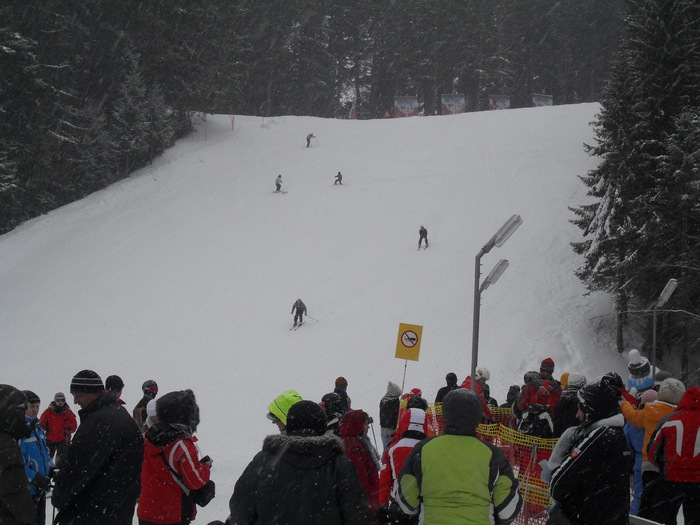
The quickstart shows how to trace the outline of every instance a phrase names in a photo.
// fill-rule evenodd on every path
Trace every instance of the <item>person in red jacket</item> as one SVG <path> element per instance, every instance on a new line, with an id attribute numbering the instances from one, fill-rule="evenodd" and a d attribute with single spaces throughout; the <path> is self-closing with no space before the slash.
<path id="1" fill-rule="evenodd" d="M 156 402 L 158 422 L 145 433 L 144 460 L 141 473 L 141 491 L 137 512 L 140 525 L 187 525 L 196 517 L 196 501 L 202 506 L 207 504 L 214 496 L 215 489 L 214 482 L 210 480 L 210 472 L 211 460 L 207 457 L 200 460 L 196 444 L 197 438 L 193 436 L 199 423 L 199 409 L 192 390 L 169 392 Z"/>
<path id="2" fill-rule="evenodd" d="M 410 408 L 404 412 L 397 429 L 387 450 L 382 459 L 382 465 L 379 482 L 379 496 L 380 510 L 377 514 L 377 520 L 381 523 L 401 524 L 412 525 L 418 523 L 418 516 L 409 516 L 402 512 L 396 499 L 398 495 L 398 476 L 408 455 L 416 444 L 428 436 L 428 422 L 425 411 L 419 408 Z"/>
<path id="3" fill-rule="evenodd" d="M 369 447 L 373 447 L 366 438 L 369 425 L 369 416 L 361 410 L 349 410 L 342 418 L 339 425 L 339 432 L 345 448 L 345 454 L 355 465 L 361 485 L 364 487 L 374 516 L 379 506 L 379 482 L 378 467 L 373 458 L 372 452 Z"/>
<path id="4" fill-rule="evenodd" d="M 490 373 L 488 369 L 484 367 L 480 367 L 475 370 L 475 387 L 474 392 L 481 398 L 483 405 L 483 419 L 487 422 L 492 422 L 493 417 L 486 399 L 484 395 L 484 386 L 490 378 Z M 471 376 L 467 376 L 460 387 L 471 391 L 472 381 Z"/>
<path id="5" fill-rule="evenodd" d="M 649 448 L 649 458 L 663 473 L 658 482 L 654 507 L 654 515 L 648 518 L 664 523 L 669 523 L 668 519 L 672 517 L 673 523 L 682 504 L 685 524 L 700 523 L 700 455 L 698 451 L 698 441 L 700 434 L 700 387 L 691 387 L 686 391 L 678 405 L 678 410 L 660 422 L 660 426 Z"/>
<path id="6" fill-rule="evenodd" d="M 77 430 L 77 420 L 75 415 L 67 404 L 65 396 L 61 391 L 55 394 L 54 399 L 40 417 L 40 427 L 46 432 L 47 444 L 52 459 L 55 457 L 54 463 L 58 466 L 65 455 L 66 450 L 70 443 L 72 434 Z"/>

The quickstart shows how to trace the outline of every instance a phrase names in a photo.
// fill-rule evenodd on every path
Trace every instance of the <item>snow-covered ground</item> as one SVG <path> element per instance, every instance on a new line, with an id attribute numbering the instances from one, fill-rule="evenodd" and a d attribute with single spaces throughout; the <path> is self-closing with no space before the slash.
<path id="1" fill-rule="evenodd" d="M 3 382 L 39 393 L 44 410 L 56 391 L 68 392 L 71 377 L 82 368 L 94 369 L 103 377 L 119 374 L 127 384 L 123 396 L 130 410 L 140 400 L 142 381 L 155 378 L 163 392 L 193 388 L 201 405 L 200 449 L 213 458 L 218 497 L 196 518 L 198 523 L 225 518 L 234 482 L 274 427 L 265 417 L 267 404 L 282 391 L 296 388 L 305 399 L 318 400 L 333 389 L 336 376 L 347 377 L 353 408 L 362 408 L 378 419 L 378 404 L 389 380 L 402 384 L 405 361 L 394 358 L 399 322 L 424 326 L 420 361 L 408 361 L 404 390 L 419 386 L 431 402 L 448 371 L 466 377 L 471 360 L 474 263 L 477 252 L 513 213 L 524 220 L 512 238 L 482 258 L 484 278 L 502 257 L 511 263 L 501 279 L 482 294 L 479 364 L 490 369 L 492 395 L 502 402 L 510 384 L 520 384 L 525 371 L 537 370 L 543 357 L 555 359 L 555 374 L 577 370 L 592 378 L 613 369 L 626 377 L 626 360 L 617 354 L 609 334 L 595 331 L 597 319 L 610 314 L 610 299 L 600 294 L 589 295 L 573 273 L 581 261 L 568 244 L 580 238 L 568 207 L 587 202 L 586 189 L 578 178 L 598 162 L 583 151 L 583 142 L 593 143 L 592 121 L 599 105 L 579 105 L 474 113 L 453 116 L 357 121 L 296 117 L 236 117 L 233 131 L 229 116 L 210 116 L 188 137 L 133 177 L 33 221 L 0 238 L 0 333 Z M 291 306 L 300 297 L 313 317 L 300 330 L 291 331 Z M 430 249 L 416 251 L 420 224 L 429 229 Z M 273 194 L 276 175 L 282 174 L 286 194 Z M 343 172 L 343 186 L 332 185 L 337 171 Z M 317 137 L 307 149 L 305 137 L 311 131 Z"/>

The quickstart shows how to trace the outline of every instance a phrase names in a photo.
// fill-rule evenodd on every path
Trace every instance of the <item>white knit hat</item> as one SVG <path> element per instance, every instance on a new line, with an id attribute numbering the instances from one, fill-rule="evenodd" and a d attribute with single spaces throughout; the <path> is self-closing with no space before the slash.
<path id="1" fill-rule="evenodd" d="M 662 382 L 659 388 L 658 400 L 671 404 L 676 405 L 679 403 L 685 392 L 686 388 L 680 380 L 673 378 L 668 378 Z"/>

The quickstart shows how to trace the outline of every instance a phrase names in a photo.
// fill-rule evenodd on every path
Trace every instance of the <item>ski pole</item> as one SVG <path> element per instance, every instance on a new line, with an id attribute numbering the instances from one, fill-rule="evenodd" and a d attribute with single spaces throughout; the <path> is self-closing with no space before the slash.
<path id="1" fill-rule="evenodd" d="M 315 318 L 310 316 L 311 315 L 306 314 L 306 317 L 311 319 L 317 322 L 320 320 L 316 319 Z"/>
<path id="2" fill-rule="evenodd" d="M 321 145 L 320 144 L 317 138 L 315 136 L 313 137 L 314 139 L 317 143 L 317 144 Z"/>
<path id="3" fill-rule="evenodd" d="M 370 426 L 372 430 L 373 437 L 375 448 L 376 449 L 378 450 L 378 446 L 377 444 L 376 437 L 373 425 L 373 420 L 372 422 L 370 425 Z"/>

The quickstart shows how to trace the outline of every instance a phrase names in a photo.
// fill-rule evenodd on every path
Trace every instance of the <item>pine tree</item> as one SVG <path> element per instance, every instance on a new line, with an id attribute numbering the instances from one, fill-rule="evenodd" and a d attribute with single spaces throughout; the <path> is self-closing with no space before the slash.
<path id="1" fill-rule="evenodd" d="M 674 2 L 633 0 L 634 11 L 627 21 L 629 39 L 616 60 L 611 81 L 605 93 L 602 112 L 596 123 L 598 146 L 589 150 L 602 159 L 600 165 L 583 179 L 595 201 L 574 210 L 578 218 L 574 222 L 583 230 L 584 242 L 574 243 L 574 250 L 584 256 L 584 263 L 577 273 L 591 290 L 604 290 L 615 294 L 621 315 L 632 302 L 642 309 L 653 303 L 669 277 L 691 279 L 681 268 L 688 258 L 697 260 L 697 156 L 685 137 L 698 135 L 692 131 L 700 95 L 698 88 L 698 3 L 684 0 Z M 699 264 L 686 266 L 696 282 Z M 617 321 L 624 322 L 624 314 Z"/>

